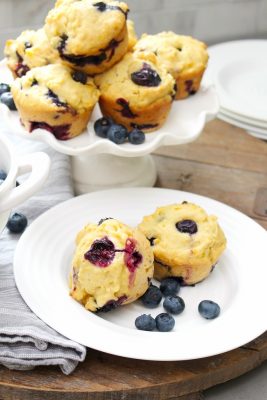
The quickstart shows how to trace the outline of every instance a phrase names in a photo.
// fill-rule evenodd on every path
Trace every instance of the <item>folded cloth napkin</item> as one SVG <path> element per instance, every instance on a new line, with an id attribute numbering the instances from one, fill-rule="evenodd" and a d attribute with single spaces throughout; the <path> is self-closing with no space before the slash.
<path id="1" fill-rule="evenodd" d="M 85 347 L 68 339 L 49 327 L 33 313 L 25 303 L 17 290 L 14 279 L 12 262 L 15 248 L 20 235 L 9 233 L 6 228 L 0 236 L 0 363 L 11 369 L 27 370 L 42 365 L 58 365 L 64 374 L 70 374 L 75 368 L 79 362 L 84 360 L 86 353 Z M 24 214 L 28 219 L 29 224 L 38 216 L 55 205 L 72 197 L 73 193 L 70 172 L 69 158 L 56 152 L 44 144 L 9 136 L 19 154 L 29 153 L 35 151 L 44 151 L 48 153 L 52 162 L 52 168 L 49 178 L 41 191 L 24 203 L 17 207 L 16 211 Z M 0 125 L 0 134 L 5 135 L 4 129 Z"/>

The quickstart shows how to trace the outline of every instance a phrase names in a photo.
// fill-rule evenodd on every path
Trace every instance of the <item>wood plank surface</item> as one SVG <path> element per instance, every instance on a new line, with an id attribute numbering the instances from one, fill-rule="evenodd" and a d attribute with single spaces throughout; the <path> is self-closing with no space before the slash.
<path id="1" fill-rule="evenodd" d="M 0 400 L 141 400 L 203 400 L 202 391 L 213 386 L 239 376 L 257 367 L 267 359 L 267 332 L 265 334 L 244 346 L 233 351 L 209 358 L 182 362 L 151 362 L 122 358 L 90 350 L 84 363 L 80 364 L 71 376 L 65 376 L 56 367 L 41 367 L 29 372 L 12 371 L 0 366 Z M 158 171 L 157 186 L 188 191 L 213 198 L 232 206 L 248 215 L 267 229 L 267 143 L 252 137 L 242 130 L 219 120 L 214 120 L 206 125 L 204 132 L 196 142 L 185 145 L 161 148 L 156 152 L 155 159 Z"/>

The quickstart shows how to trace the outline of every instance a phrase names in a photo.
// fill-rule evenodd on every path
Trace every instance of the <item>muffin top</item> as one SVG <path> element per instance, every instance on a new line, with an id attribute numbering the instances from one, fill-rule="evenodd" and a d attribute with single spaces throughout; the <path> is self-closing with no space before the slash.
<path id="1" fill-rule="evenodd" d="M 135 54 L 133 53 L 127 53 L 121 61 L 106 72 L 95 77 L 95 83 L 99 86 L 101 94 L 106 99 L 116 100 L 125 99 L 133 106 L 140 108 L 150 105 L 156 101 L 168 97 L 172 97 L 175 93 L 175 82 L 172 76 L 163 68 L 158 64 L 155 55 L 150 53 Z"/>
<path id="2" fill-rule="evenodd" d="M 73 297 L 84 304 L 86 308 L 95 311 L 104 307 L 109 307 L 112 303 L 117 302 L 117 305 L 130 302 L 135 300 L 145 292 L 153 275 L 153 253 L 147 240 L 143 234 L 137 229 L 133 229 L 119 221 L 114 219 L 104 219 L 98 225 L 89 223 L 78 235 L 76 241 L 77 248 L 76 248 L 72 264 L 71 287 L 71 293 Z"/>
<path id="3" fill-rule="evenodd" d="M 27 30 L 22 32 L 20 36 L 15 40 L 7 40 L 4 52 L 10 66 L 13 70 L 20 69 L 18 76 L 21 76 L 29 70 L 33 68 L 50 64 L 57 62 L 58 58 L 57 51 L 53 50 L 43 29 L 36 30 L 38 31 L 31 30 Z"/>
<path id="4" fill-rule="evenodd" d="M 12 85 L 12 91 L 15 101 L 22 104 L 24 101 L 28 108 L 31 104 L 33 108 L 42 109 L 45 105 L 48 111 L 56 108 L 63 111 L 67 109 L 72 109 L 79 113 L 83 112 L 94 106 L 98 100 L 99 92 L 95 86 L 93 80 L 82 73 L 77 71 L 73 71 L 63 65 L 57 64 L 51 64 L 51 65 L 35 68 L 29 71 L 25 76 L 16 79 Z"/>
<path id="5" fill-rule="evenodd" d="M 189 36 L 178 35 L 172 32 L 164 32 L 154 35 L 143 34 L 133 49 L 138 52 L 149 51 L 154 53 L 158 58 L 161 65 L 163 66 L 175 77 L 180 74 L 196 72 L 206 67 L 208 60 L 208 55 L 205 43 L 197 40 Z"/>
<path id="6" fill-rule="evenodd" d="M 127 4 L 117 1 L 104 1 L 98 2 L 94 0 L 63 0 L 57 2 L 56 7 L 49 12 L 46 19 L 45 28 L 47 35 L 50 40 L 53 47 L 58 50 L 60 54 L 82 56 L 86 56 L 96 54 L 106 49 L 110 42 L 116 38 L 124 29 L 127 17 L 128 9 Z"/>
<path id="7" fill-rule="evenodd" d="M 165 206 L 159 208 L 151 215 L 144 217 L 139 228 L 151 242 L 155 258 L 171 266 L 177 262 L 187 265 L 194 264 L 198 258 L 202 263 L 205 259 L 212 265 L 218 254 L 225 248 L 226 240 L 224 235 L 217 221 L 217 217 L 213 215 L 209 216 L 204 209 L 197 205 L 185 202 L 184 203 Z"/>

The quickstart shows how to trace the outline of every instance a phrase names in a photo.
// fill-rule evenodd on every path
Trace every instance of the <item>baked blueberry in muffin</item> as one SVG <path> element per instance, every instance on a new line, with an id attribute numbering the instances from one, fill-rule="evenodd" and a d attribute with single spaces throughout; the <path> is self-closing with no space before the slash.
<path id="1" fill-rule="evenodd" d="M 172 277 L 179 278 L 182 284 L 187 285 L 193 285 L 203 280 L 210 274 L 226 246 L 226 239 L 222 230 L 219 225 L 215 216 L 210 216 L 200 207 L 191 203 L 182 203 L 160 207 L 152 214 L 145 217 L 139 226 L 139 228 L 146 236 L 150 241 L 155 259 L 155 278 L 159 280 L 168 277 Z"/>
<path id="2" fill-rule="evenodd" d="M 150 54 L 146 58 L 146 54 L 138 55 L 128 52 L 122 60 L 108 71 L 100 75 L 95 77 L 95 81 L 100 90 L 101 94 L 99 103 L 104 116 L 110 117 L 117 123 L 126 126 L 129 131 L 135 128 L 148 132 L 158 129 L 162 126 L 166 119 L 170 110 L 173 98 L 175 82 L 172 76 L 158 64 L 155 56 Z"/>
<path id="3" fill-rule="evenodd" d="M 92 75 L 103 72 L 120 60 L 127 51 L 128 47 L 127 15 L 128 11 L 128 7 L 125 3 L 117 1 L 104 1 L 98 2 L 94 0 L 64 0 L 56 3 L 56 7 L 50 11 L 46 19 L 45 28 L 48 37 L 52 46 L 57 52 L 62 62 L 67 65 L 83 71 L 90 75 Z"/>
<path id="4" fill-rule="evenodd" d="M 56 51 L 51 46 L 43 29 L 36 30 L 38 31 L 31 30 L 27 30 L 21 33 L 21 35 L 15 40 L 7 40 L 4 52 L 7 59 L 7 65 L 15 78 L 23 76 L 31 69 L 37 67 L 55 63 L 58 61 L 58 56 Z"/>
<path id="5" fill-rule="evenodd" d="M 93 311 L 102 311 L 107 312 L 119 306 L 133 302 L 144 294 L 149 286 L 149 282 L 153 275 L 153 253 L 145 236 L 137 229 L 133 229 L 126 225 L 114 219 L 109 218 L 101 220 L 101 224 L 89 224 L 77 235 L 75 252 L 72 263 L 72 269 L 70 279 L 70 295 L 76 300 L 84 305 L 86 309 Z"/>
<path id="6" fill-rule="evenodd" d="M 39 128 L 45 129 L 51 132 L 57 139 L 66 140 L 78 135 L 83 132 L 87 125 L 94 107 L 98 100 L 99 93 L 92 79 L 80 72 L 73 71 L 66 67 L 60 64 L 51 64 L 51 65 L 35 68 L 29 71 L 25 76 L 16 79 L 12 85 L 12 94 L 19 113 L 22 123 L 29 132 Z"/>
<path id="7" fill-rule="evenodd" d="M 197 92 L 200 86 L 202 77 L 208 62 L 208 53 L 205 44 L 202 42 L 189 36 L 179 35 L 172 32 L 164 32 L 154 35 L 143 34 L 132 50 L 139 52 L 151 52 L 156 55 L 162 67 L 166 68 L 169 73 L 171 73 L 176 81 L 177 87 L 176 95 L 175 96 L 176 100 L 185 98 Z"/>

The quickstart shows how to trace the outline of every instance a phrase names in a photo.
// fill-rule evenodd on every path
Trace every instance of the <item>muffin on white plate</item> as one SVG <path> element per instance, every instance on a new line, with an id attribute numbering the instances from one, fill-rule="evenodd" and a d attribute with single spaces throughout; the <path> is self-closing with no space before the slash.
<path id="1" fill-rule="evenodd" d="M 47 130 L 54 134 L 57 139 L 62 140 L 70 139 L 78 135 L 83 132 L 87 125 L 94 107 L 98 100 L 99 96 L 99 92 L 91 78 L 79 71 L 74 71 L 60 64 L 51 64 L 51 65 L 35 68 L 31 70 L 24 76 L 15 80 L 11 87 L 12 94 L 22 122 L 26 129 L 31 133 L 34 129 L 41 128 Z"/>
<path id="2" fill-rule="evenodd" d="M 98 225 L 94 224 L 87 225 L 77 236 L 75 253 L 72 262 L 72 269 L 70 279 L 70 295 L 76 300 L 83 304 L 85 308 L 91 311 L 108 311 L 121 305 L 129 304 L 143 295 L 148 288 L 152 277 L 154 268 L 153 263 L 153 254 L 149 242 L 141 231 L 137 229 L 133 229 L 121 222 L 114 219 L 109 218 L 100 221 Z"/>
<path id="3" fill-rule="evenodd" d="M 163 278 L 170 277 L 179 278 L 184 285 L 193 285 L 207 278 L 225 249 L 226 245 L 226 238 L 221 228 L 218 223 L 216 216 L 208 215 L 204 209 L 195 204 L 184 202 L 183 203 L 164 206 L 159 208 L 152 214 L 144 217 L 138 227 L 143 232 L 150 242 L 154 253 L 155 261 L 155 278 L 161 281 Z"/>

